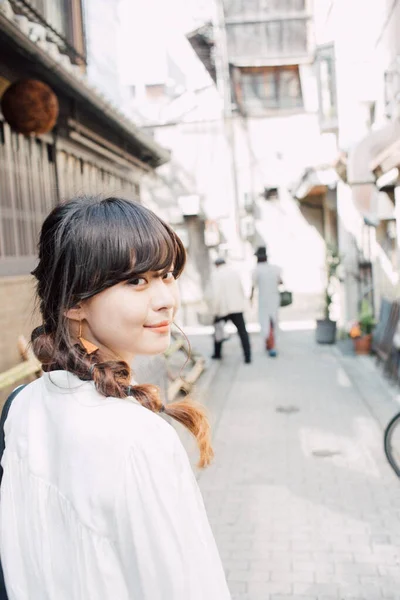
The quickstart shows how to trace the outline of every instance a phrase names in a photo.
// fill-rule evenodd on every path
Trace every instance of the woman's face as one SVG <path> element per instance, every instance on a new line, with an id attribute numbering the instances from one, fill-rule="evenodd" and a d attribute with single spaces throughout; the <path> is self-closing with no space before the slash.
<path id="1" fill-rule="evenodd" d="M 79 317 L 82 321 L 82 336 L 98 346 L 110 350 L 118 357 L 125 360 L 129 365 L 135 355 L 152 355 L 162 353 L 169 347 L 171 324 L 179 305 L 179 293 L 177 283 L 172 273 L 164 273 L 148 272 L 126 282 L 120 283 L 108 289 L 81 303 Z"/>

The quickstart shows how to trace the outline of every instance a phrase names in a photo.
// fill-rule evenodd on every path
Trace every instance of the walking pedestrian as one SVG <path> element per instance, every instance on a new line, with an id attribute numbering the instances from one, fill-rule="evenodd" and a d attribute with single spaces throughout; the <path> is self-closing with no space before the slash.
<path id="1" fill-rule="evenodd" d="M 170 342 L 170 328 L 179 303 L 177 281 L 185 265 L 185 250 L 179 238 L 158 216 L 139 204 L 116 198 L 83 198 L 55 207 L 43 224 L 39 248 L 39 262 L 34 272 L 43 324 L 32 332 L 32 345 L 45 374 L 19 392 L 12 405 L 5 426 L 4 472 L 1 487 L 0 522 L 1 558 L 9 597 L 15 600 L 37 599 L 80 600 L 226 600 L 230 598 L 221 563 L 195 478 L 178 435 L 161 413 L 184 424 L 198 440 L 201 467 L 207 466 L 213 457 L 208 421 L 201 406 L 186 400 L 163 405 L 155 386 L 135 384 L 130 367 L 134 356 L 164 353 Z"/>
<path id="2" fill-rule="evenodd" d="M 214 320 L 214 324 L 216 325 L 230 321 L 234 324 L 238 332 L 241 342 L 243 350 L 245 363 L 251 363 L 251 350 L 249 337 L 244 318 L 244 313 L 247 301 L 239 273 L 222 258 L 218 258 L 215 262 L 216 269 L 211 277 L 210 286 L 207 294 Z M 214 335 L 214 350 L 213 359 L 222 359 L 222 347 L 224 339 L 220 336 Z"/>
<path id="3" fill-rule="evenodd" d="M 266 247 L 263 246 L 258 248 L 255 254 L 257 257 L 257 266 L 253 273 L 253 283 L 251 295 L 251 301 L 253 298 L 255 289 L 258 288 L 258 314 L 262 337 L 264 341 L 266 349 L 271 357 L 277 357 L 276 342 L 276 338 L 278 322 L 278 315 L 280 304 L 280 300 L 279 285 L 282 284 L 282 277 L 280 267 L 270 264 L 267 256 Z"/>

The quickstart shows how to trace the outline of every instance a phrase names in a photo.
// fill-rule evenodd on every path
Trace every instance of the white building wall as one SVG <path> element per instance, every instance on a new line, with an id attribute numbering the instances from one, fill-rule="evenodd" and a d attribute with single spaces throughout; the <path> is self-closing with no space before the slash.
<path id="1" fill-rule="evenodd" d="M 315 30 L 317 45 L 333 42 L 335 47 L 338 112 L 338 128 L 337 132 L 338 152 L 349 152 L 372 131 L 380 129 L 388 122 L 385 113 L 384 73 L 400 49 L 400 6 L 389 0 L 371 0 L 367 5 L 364 0 L 338 1 L 319 0 L 314 3 L 315 13 Z M 338 216 L 340 249 L 344 257 L 344 280 L 342 305 L 344 322 L 353 321 L 357 316 L 360 298 L 358 280 L 358 252 L 367 233 L 363 218 L 363 209 L 356 201 L 356 189 L 341 182 L 338 188 Z M 374 271 L 375 301 L 378 309 L 381 296 L 391 294 L 396 277 L 382 248 L 376 243 L 375 232 L 370 230 L 371 246 Z"/>
<path id="2" fill-rule="evenodd" d="M 258 239 L 267 245 L 271 260 L 283 266 L 286 284 L 298 295 L 314 299 L 309 315 L 318 318 L 324 283 L 325 249 L 322 232 L 322 215 L 318 209 L 302 210 L 287 191 L 307 167 L 330 164 L 336 155 L 336 142 L 331 133 L 321 135 L 318 122 L 316 84 L 312 67 L 308 67 L 303 73 L 304 90 L 307 110 L 296 114 L 288 113 L 266 118 L 242 119 L 237 115 L 233 116 L 235 174 L 238 190 L 241 217 L 245 216 L 245 198 L 249 195 L 256 199 L 259 207 L 257 226 Z M 219 220 L 234 254 L 235 223 L 234 214 L 234 185 L 231 162 L 232 155 L 225 136 L 218 97 L 207 92 L 199 100 L 197 108 L 186 118 L 186 122 L 169 127 L 162 126 L 155 129 L 156 140 L 171 149 L 175 159 L 185 167 L 194 177 L 208 218 Z M 280 187 L 280 201 L 268 202 L 260 197 L 266 187 Z"/>
<path id="3" fill-rule="evenodd" d="M 124 102 L 123 90 L 120 81 L 119 46 L 120 27 L 119 10 L 120 0 L 85 0 L 84 5 L 88 61 L 87 74 L 89 82 L 98 88 L 102 93 L 120 109 L 122 109 Z"/>
<path id="4" fill-rule="evenodd" d="M 258 197 L 265 187 L 277 187 L 279 191 L 279 200 L 258 199 L 259 217 L 256 224 L 257 232 L 267 247 L 271 262 L 278 264 L 282 267 L 285 283 L 294 293 L 297 305 L 302 317 L 315 318 L 322 316 L 323 292 L 325 281 L 325 245 L 323 237 L 323 223 L 322 212 L 318 207 L 312 208 L 302 207 L 289 193 L 290 188 L 304 170 L 309 167 L 327 164 L 333 159 L 335 147 L 331 136 L 322 136 L 319 129 L 318 118 L 314 112 L 294 115 L 284 115 L 262 119 L 248 119 L 247 140 L 252 151 L 249 161 L 242 127 L 237 139 L 237 158 L 240 181 L 239 188 L 242 194 L 247 189 L 253 189 Z M 246 168 L 251 160 L 252 166 L 250 174 Z"/>

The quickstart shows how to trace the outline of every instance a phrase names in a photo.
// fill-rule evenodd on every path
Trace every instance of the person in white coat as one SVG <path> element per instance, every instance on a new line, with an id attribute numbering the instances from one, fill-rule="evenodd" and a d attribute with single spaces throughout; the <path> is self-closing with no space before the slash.
<path id="1" fill-rule="evenodd" d="M 252 277 L 253 283 L 251 295 L 252 300 L 255 289 L 258 289 L 258 315 L 262 338 L 264 342 L 266 349 L 271 357 L 277 357 L 276 342 L 276 338 L 278 322 L 278 316 L 280 305 L 280 297 L 279 286 L 282 282 L 282 273 L 280 267 L 269 263 L 266 250 L 266 247 L 259 247 L 255 254 L 257 257 L 257 265 Z"/>
<path id="2" fill-rule="evenodd" d="M 204 505 L 186 453 L 175 431 L 162 415 L 177 419 L 193 433 L 199 445 L 201 468 L 212 460 L 209 425 L 202 406 L 186 400 L 164 405 L 155 386 L 135 384 L 130 366 L 135 355 L 163 353 L 169 345 L 171 325 L 179 303 L 177 281 L 185 263 L 185 250 L 179 238 L 160 218 L 140 204 L 117 198 L 80 198 L 56 207 L 44 222 L 40 240 L 38 265 L 34 272 L 43 324 L 32 332 L 33 350 L 43 366 L 43 376 L 23 389 L 14 400 L 5 423 L 5 451 L 3 455 L 0 512 L 0 550 L 9 600 L 230 600 L 230 596 L 216 545 L 207 518 Z"/>
<path id="3" fill-rule="evenodd" d="M 232 321 L 237 329 L 242 345 L 245 363 L 251 363 L 251 349 L 249 337 L 246 327 L 244 316 L 244 312 L 246 308 L 247 301 L 239 273 L 222 258 L 218 258 L 215 262 L 216 268 L 212 275 L 207 293 L 207 297 L 214 320 L 215 325 L 222 322 Z M 217 359 L 222 359 L 222 348 L 223 340 L 214 336 L 214 353 L 212 358 Z"/>

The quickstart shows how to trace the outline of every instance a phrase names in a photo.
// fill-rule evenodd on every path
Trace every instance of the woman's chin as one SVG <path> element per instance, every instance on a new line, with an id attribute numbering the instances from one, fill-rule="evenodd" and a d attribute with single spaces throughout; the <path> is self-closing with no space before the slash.
<path id="1" fill-rule="evenodd" d="M 141 352 L 138 352 L 138 354 L 147 355 L 156 355 L 164 353 L 169 347 L 171 342 L 171 334 L 167 334 L 162 336 L 157 340 L 150 344 L 147 344 L 145 348 L 143 348 Z"/>

